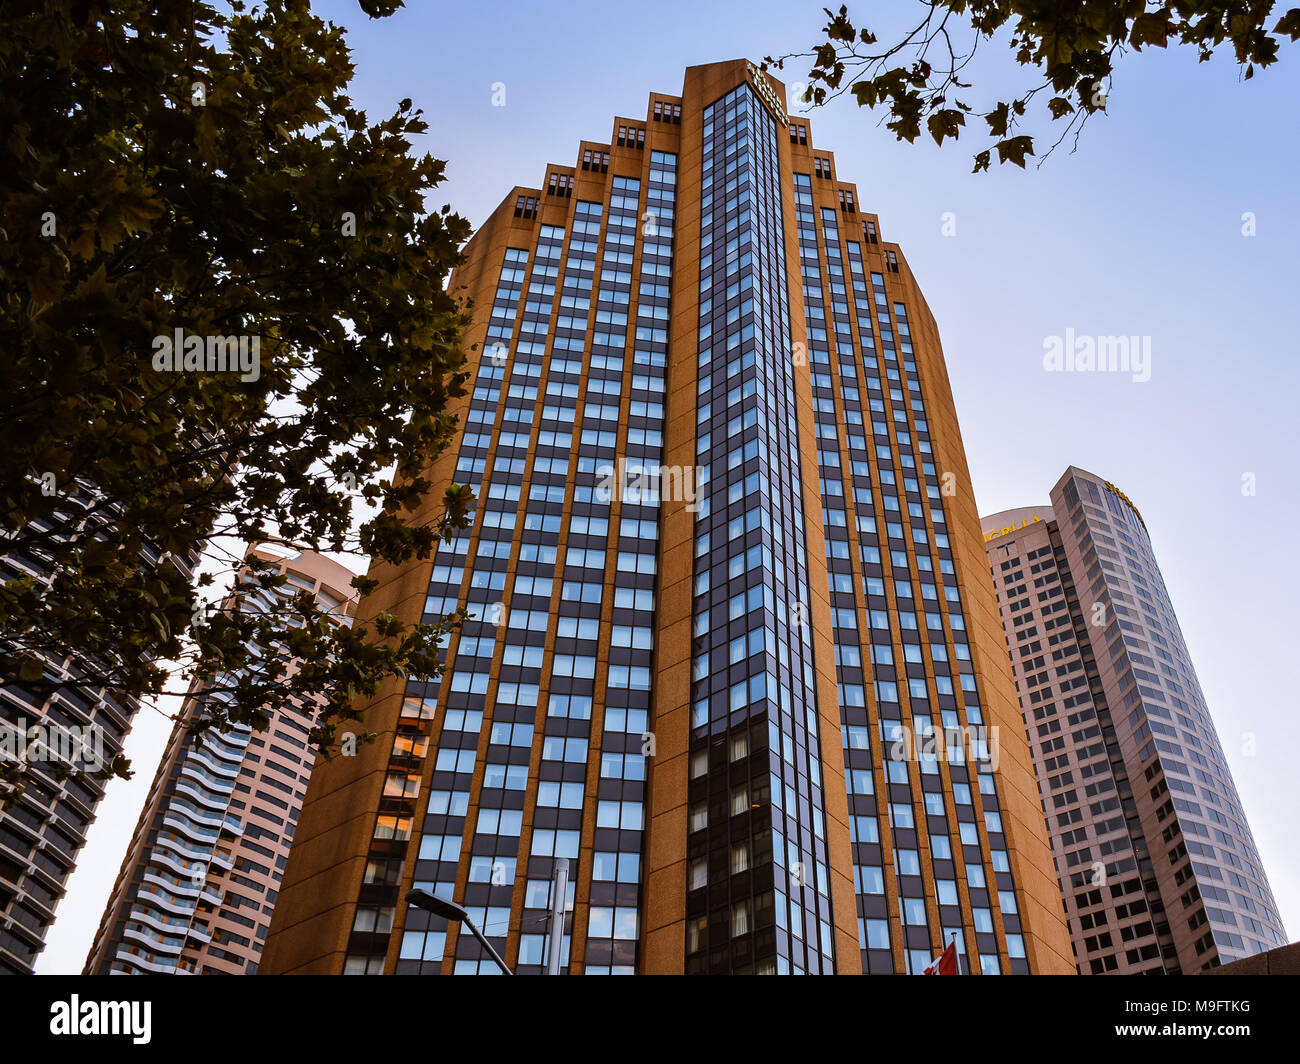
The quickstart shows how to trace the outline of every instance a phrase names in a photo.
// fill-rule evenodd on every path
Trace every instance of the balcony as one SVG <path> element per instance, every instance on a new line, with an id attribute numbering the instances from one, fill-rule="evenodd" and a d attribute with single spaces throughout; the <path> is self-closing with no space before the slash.
<path id="1" fill-rule="evenodd" d="M 128 912 L 128 919 L 148 923 L 154 926 L 160 931 L 186 931 L 189 927 L 191 922 L 189 918 L 183 917 L 170 916 L 159 910 L 148 908 L 143 908 L 137 905 Z"/>
<path id="2" fill-rule="evenodd" d="M 189 774 L 183 773 L 176 783 L 176 793 L 187 797 L 199 803 L 201 807 L 214 807 L 210 809 L 204 808 L 205 814 L 222 813 L 229 803 L 231 790 L 223 792 Z"/>
<path id="3" fill-rule="evenodd" d="M 215 826 L 207 828 L 192 822 L 188 816 L 179 811 L 174 812 L 170 810 L 164 816 L 163 823 L 183 833 L 190 838 L 200 840 L 207 843 L 212 843 L 220 836 L 220 830 Z"/>
<path id="4" fill-rule="evenodd" d="M 166 876 L 156 869 L 146 869 L 139 892 L 140 900 L 146 900 L 164 907 L 169 911 L 187 916 L 193 912 L 197 903 L 197 891 L 189 882 Z M 176 894 L 169 888 L 183 886 L 183 893 Z"/>
<path id="5" fill-rule="evenodd" d="M 120 945 L 114 958 L 133 969 L 139 969 L 156 974 L 173 974 L 178 966 L 176 961 L 161 959 L 141 947 Z"/>
<path id="6" fill-rule="evenodd" d="M 180 847 L 157 847 L 151 852 L 150 861 L 163 866 L 184 878 L 192 878 L 196 870 L 195 865 L 206 872 L 210 862 L 211 854 L 203 851 L 178 852 Z"/>
<path id="7" fill-rule="evenodd" d="M 174 799 L 169 806 L 169 812 L 180 812 L 201 825 L 219 828 L 225 816 L 224 809 L 225 802 L 220 803 L 224 808 L 220 811 L 216 811 L 202 808 L 184 800 Z"/>
<path id="8" fill-rule="evenodd" d="M 174 954 L 179 955 L 184 943 L 183 937 L 165 936 L 146 929 L 128 926 L 123 930 L 123 938 L 135 940 L 156 951 L 156 954 Z"/>
<path id="9" fill-rule="evenodd" d="M 220 760 L 218 755 L 213 751 L 206 749 L 191 748 L 183 768 L 188 768 L 193 764 L 204 766 L 218 777 L 229 777 L 228 782 L 232 782 L 239 772 L 242 761 L 242 754 L 235 759 L 237 763 L 232 765 Z"/>

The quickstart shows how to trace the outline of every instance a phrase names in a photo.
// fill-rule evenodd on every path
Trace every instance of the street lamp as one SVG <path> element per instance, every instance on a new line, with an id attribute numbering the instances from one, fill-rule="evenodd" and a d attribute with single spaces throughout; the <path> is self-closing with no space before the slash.
<path id="1" fill-rule="evenodd" d="M 469 917 L 465 908 L 452 901 L 442 899 L 423 889 L 417 888 L 409 891 L 405 898 L 408 903 L 451 922 L 461 922 L 466 925 L 505 975 L 514 974 Z"/>

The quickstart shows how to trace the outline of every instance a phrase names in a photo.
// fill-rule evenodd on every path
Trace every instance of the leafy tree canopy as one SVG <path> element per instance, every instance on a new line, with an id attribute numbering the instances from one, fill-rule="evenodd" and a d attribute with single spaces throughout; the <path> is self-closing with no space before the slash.
<path id="1" fill-rule="evenodd" d="M 767 58 L 764 64 L 781 68 L 792 59 L 813 60 L 803 101 L 819 104 L 847 92 L 862 106 L 881 111 L 898 140 L 915 141 L 924 128 L 940 146 L 946 138 L 957 140 L 975 109 L 960 97 L 973 85 L 960 79 L 980 45 L 1006 29 L 1016 62 L 1037 72 L 1024 92 L 979 113 L 992 146 L 976 153 L 974 171 L 988 170 L 994 150 L 1000 164 L 1010 162 L 1024 168 L 1026 157 L 1034 155 L 1034 137 L 1023 130 L 1030 106 L 1038 96 L 1052 121 L 1068 119 L 1053 148 L 1072 132 L 1077 136 L 1090 115 L 1104 110 L 1116 59 L 1130 49 L 1184 45 L 1195 47 L 1202 62 L 1230 46 L 1247 79 L 1277 60 L 1281 39 L 1300 39 L 1300 7 L 1274 17 L 1272 0 L 945 0 L 918 0 L 919 22 L 907 33 L 881 41 L 870 29 L 856 27 L 845 5 L 836 13 L 827 8 L 823 39 L 809 52 Z"/>
<path id="2" fill-rule="evenodd" d="M 230 581 L 208 564 L 194 577 L 186 558 L 199 542 L 238 544 L 217 567 L 238 568 L 245 543 L 268 541 L 327 551 L 354 551 L 393 563 L 426 556 L 463 524 L 473 496 L 460 485 L 445 486 L 435 520 L 417 520 L 414 510 L 434 489 L 424 473 L 456 431 L 446 403 L 464 393 L 463 308 L 445 286 L 470 226 L 447 207 L 430 209 L 425 199 L 443 179 L 445 163 L 410 150 L 427 125 L 408 99 L 380 122 L 354 107 L 346 93 L 353 71 L 343 30 L 314 15 L 307 0 L 166 4 L 127 0 L 11 0 L 0 11 L 0 580 L 0 681 L 38 699 L 72 688 L 146 700 L 179 686 L 163 663 L 181 662 L 178 676 L 226 691 L 209 726 L 263 725 L 288 700 L 317 695 L 325 704 L 312 739 L 331 750 L 337 721 L 389 676 L 438 674 L 437 643 L 458 615 L 427 625 L 405 625 L 390 617 L 351 628 L 334 626 L 308 593 L 271 615 L 240 608 L 207 612 Z M 0 796 L 11 802 L 25 781 L 23 764 L 0 765 Z M 383 17 L 401 4 L 367 0 L 364 11 Z M 307 664 L 286 672 L 279 647 Z M 278 587 L 285 579 L 267 570 L 253 580 Z"/>

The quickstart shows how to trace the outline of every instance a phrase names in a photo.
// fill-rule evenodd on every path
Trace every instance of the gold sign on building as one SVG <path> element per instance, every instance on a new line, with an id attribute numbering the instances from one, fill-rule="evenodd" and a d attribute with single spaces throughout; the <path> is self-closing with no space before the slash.
<path id="1" fill-rule="evenodd" d="M 1040 523 L 1042 519 L 1039 515 L 1034 515 L 1033 517 L 1008 526 L 1005 526 L 998 530 L 985 534 L 984 539 L 986 543 L 995 538 L 999 537 L 1028 526 L 1034 523 Z"/>
<path id="2" fill-rule="evenodd" d="M 1138 509 L 1125 494 L 1108 481 L 1105 481 L 1105 487 L 1122 501 L 1128 505 L 1145 529 L 1145 523 Z"/>
<path id="3" fill-rule="evenodd" d="M 748 70 L 757 93 L 767 106 L 783 125 L 788 125 L 788 118 L 779 94 L 761 69 L 751 61 L 748 65 Z"/>

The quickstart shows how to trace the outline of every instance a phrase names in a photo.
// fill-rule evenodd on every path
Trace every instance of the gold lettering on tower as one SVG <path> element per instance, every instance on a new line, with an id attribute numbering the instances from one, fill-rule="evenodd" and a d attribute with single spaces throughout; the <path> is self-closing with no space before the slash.
<path id="1" fill-rule="evenodd" d="M 779 95 L 766 76 L 753 61 L 748 63 L 748 70 L 757 93 L 772 112 L 782 123 L 788 125 L 787 115 Z"/>

